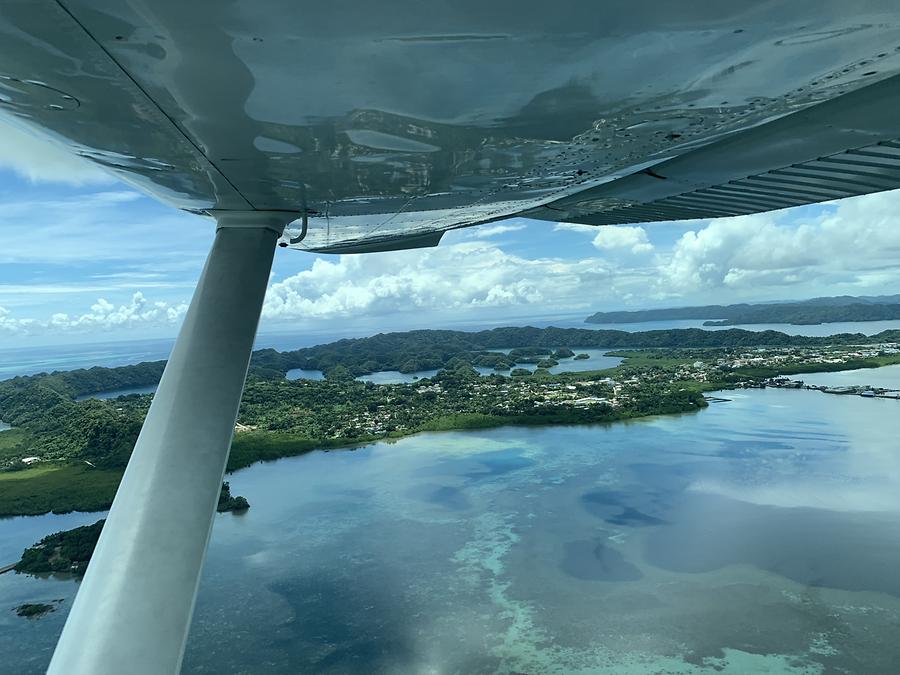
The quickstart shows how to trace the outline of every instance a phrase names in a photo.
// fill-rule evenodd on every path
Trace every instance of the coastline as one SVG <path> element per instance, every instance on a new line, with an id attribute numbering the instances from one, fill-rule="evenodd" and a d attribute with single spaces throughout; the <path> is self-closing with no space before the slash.
<path id="1" fill-rule="evenodd" d="M 378 442 L 396 440 L 424 433 L 491 429 L 507 426 L 553 426 L 607 424 L 662 415 L 670 415 L 697 412 L 707 405 L 696 402 L 679 408 L 643 414 L 631 413 L 613 413 L 593 418 L 578 419 L 570 415 L 495 416 L 472 414 L 449 415 L 435 419 L 414 429 L 358 438 L 324 439 L 310 439 L 298 435 L 264 431 L 249 431 L 236 434 L 232 443 L 226 475 L 261 462 L 302 455 L 313 451 L 352 450 Z M 110 507 L 124 470 L 86 468 L 83 464 L 61 462 L 0 476 L 0 518 L 20 516 L 37 516 L 49 513 L 62 514 L 76 511 L 89 513 L 105 511 Z"/>
<path id="2" fill-rule="evenodd" d="M 613 368 L 552 373 L 544 369 L 503 378 L 479 375 L 472 366 L 487 358 L 509 357 L 509 353 L 473 351 L 466 345 L 459 346 L 468 359 L 445 355 L 444 369 L 437 376 L 403 384 L 376 385 L 357 381 L 347 367 L 322 381 L 286 380 L 283 369 L 291 364 L 273 362 L 288 355 L 268 350 L 258 353 L 260 362 L 273 361 L 267 370 L 250 374 L 226 469 L 228 473 L 262 462 L 319 450 L 347 449 L 432 431 L 457 431 L 503 427 L 603 424 L 656 415 L 692 412 L 706 407 L 704 392 L 721 391 L 779 376 L 871 369 L 900 363 L 898 349 L 848 349 L 846 334 L 825 345 L 769 348 L 772 358 L 758 358 L 759 348 L 739 346 L 745 340 L 719 333 L 715 347 L 633 347 L 605 352 L 624 360 Z M 0 472 L 0 517 L 100 511 L 110 507 L 150 398 L 135 394 L 107 401 L 92 399 L 78 401 L 86 391 L 105 386 L 129 387 L 159 376 L 163 362 L 151 362 L 111 369 L 100 368 L 4 381 L 2 402 L 16 428 L 0 433 L 0 451 L 21 464 Z M 546 342 L 559 329 L 523 329 L 489 331 L 493 340 L 510 340 L 502 331 L 517 330 L 519 341 Z M 408 340 L 424 350 L 421 333 L 395 335 L 380 360 L 392 359 Z M 521 358 L 512 361 L 533 362 L 530 353 L 545 355 L 556 349 L 563 360 L 574 351 L 544 346 L 519 348 Z M 651 340 L 646 333 L 640 341 L 682 344 L 689 336 L 670 330 Z M 362 370 L 370 369 L 370 352 L 350 351 L 346 356 Z M 320 350 L 319 358 L 338 358 L 326 344 L 306 351 Z"/>

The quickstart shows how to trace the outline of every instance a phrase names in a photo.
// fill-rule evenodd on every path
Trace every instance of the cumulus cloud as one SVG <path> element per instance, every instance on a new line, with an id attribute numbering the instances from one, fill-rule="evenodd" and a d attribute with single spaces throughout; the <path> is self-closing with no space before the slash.
<path id="1" fill-rule="evenodd" d="M 554 225 L 554 231 L 569 231 L 595 234 L 599 226 L 563 222 L 559 222 Z"/>
<path id="2" fill-rule="evenodd" d="M 128 303 L 116 305 L 103 298 L 98 299 L 86 313 L 72 315 L 61 312 L 54 313 L 45 321 L 28 318 L 21 319 L 13 317 L 8 309 L 0 307 L 0 331 L 14 335 L 38 335 L 50 332 L 99 332 L 125 328 L 171 325 L 179 323 L 188 308 L 186 303 L 171 304 L 161 301 L 150 302 L 141 292 L 135 292 Z"/>
<path id="3" fill-rule="evenodd" d="M 863 288 L 897 279 L 900 259 L 900 190 L 845 200 L 823 210 L 813 216 L 797 217 L 796 212 L 786 211 L 713 220 L 702 229 L 684 233 L 661 266 L 661 282 L 682 292 L 720 288 L 727 289 L 779 287 L 801 284 L 850 284 Z"/>
<path id="4" fill-rule="evenodd" d="M 427 249 L 332 257 L 315 257 L 310 268 L 270 283 L 263 310 L 264 327 L 279 323 L 297 326 L 316 322 L 368 320 L 369 325 L 400 328 L 438 321 L 502 321 L 528 314 L 542 315 L 592 309 L 599 304 L 628 298 L 651 285 L 652 274 L 619 270 L 615 266 L 593 257 L 572 260 L 555 257 L 527 258 L 504 251 L 492 241 L 478 239 Z M 89 334 L 178 325 L 188 306 L 183 302 L 151 302 L 139 291 L 127 301 L 117 304 L 101 297 L 86 312 L 54 311 L 47 319 L 19 318 L 6 309 L 0 311 L 0 332 L 16 336 L 47 335 L 79 332 Z"/>
<path id="5" fill-rule="evenodd" d="M 0 306 L 0 332 L 8 334 L 14 334 L 16 335 L 27 334 L 29 330 L 36 322 L 30 319 L 18 319 L 11 316 L 11 312 L 6 308 Z"/>
<path id="6" fill-rule="evenodd" d="M 476 226 L 469 231 L 472 238 L 487 238 L 496 236 L 525 229 L 526 225 L 522 223 L 513 223 L 509 224 L 501 223 L 499 224 Z"/>
<path id="7" fill-rule="evenodd" d="M 111 175 L 89 161 L 70 152 L 60 145 L 31 133 L 20 126 L 4 118 L 0 118 L 0 166 L 11 169 L 20 175 L 34 182 L 52 182 L 76 185 L 111 183 L 116 181 Z"/>
<path id="8" fill-rule="evenodd" d="M 405 251 L 357 256 L 342 256 L 332 261 L 320 258 L 309 269 L 272 284 L 266 298 L 263 315 L 266 320 L 304 319 L 322 319 L 363 315 L 374 316 L 408 313 L 451 313 L 458 317 L 468 314 L 495 315 L 503 309 L 515 306 L 537 306 L 562 310 L 581 307 L 593 298 L 608 297 L 614 287 L 611 281 L 611 269 L 596 259 L 566 260 L 551 258 L 528 259 L 510 254 L 487 242 L 468 241 L 459 244 L 414 251 Z"/>
<path id="9" fill-rule="evenodd" d="M 650 241 L 644 228 L 640 226 L 597 226 L 560 222 L 555 225 L 554 231 L 569 231 L 593 235 L 592 244 L 599 250 L 609 253 L 619 253 L 642 254 L 653 252 L 654 247 Z"/>
<path id="10" fill-rule="evenodd" d="M 264 327 L 280 323 L 296 327 L 335 322 L 395 329 L 460 322 L 521 322 L 522 317 L 645 306 L 666 300 L 669 305 L 799 298 L 821 295 L 895 292 L 900 280 L 900 191 L 791 211 L 681 224 L 661 224 L 650 231 L 638 226 L 596 227 L 558 223 L 554 229 L 580 233 L 596 247 L 592 255 L 563 235 L 510 251 L 493 237 L 523 226 L 517 222 L 484 226 L 481 237 L 465 235 L 435 248 L 361 255 L 303 257 L 290 253 L 280 258 L 263 309 Z M 19 336 L 77 331 L 100 334 L 106 331 L 173 326 L 183 318 L 187 290 L 170 291 L 165 302 L 151 302 L 140 292 L 123 301 L 120 293 L 192 286 L 206 246 L 203 222 L 172 220 L 171 231 L 187 231 L 203 245 L 189 246 L 159 236 L 159 220 L 137 216 L 127 227 L 113 221 L 131 205 L 135 193 L 107 191 L 90 196 L 91 212 L 57 227 L 52 220 L 70 212 L 71 200 L 47 201 L 39 225 L 22 229 L 0 253 L 8 277 L 0 285 L 0 333 Z M 82 263 L 88 233 L 92 258 L 104 264 L 90 267 L 87 277 L 76 284 L 64 276 L 23 276 L 24 264 L 54 263 L 54 270 Z M 110 237 L 109 232 L 125 232 L 138 253 L 129 252 L 125 268 L 118 263 L 126 251 L 120 237 Z M 13 201 L 9 223 L 24 222 L 31 209 Z M 173 258 L 175 249 L 196 250 L 188 259 Z M 75 306 L 83 292 L 96 303 Z"/>
<path id="11" fill-rule="evenodd" d="M 601 250 L 627 250 L 634 254 L 647 253 L 653 251 L 653 246 L 649 241 L 645 230 L 638 226 L 602 226 L 599 230 L 592 242 L 595 247 Z"/>

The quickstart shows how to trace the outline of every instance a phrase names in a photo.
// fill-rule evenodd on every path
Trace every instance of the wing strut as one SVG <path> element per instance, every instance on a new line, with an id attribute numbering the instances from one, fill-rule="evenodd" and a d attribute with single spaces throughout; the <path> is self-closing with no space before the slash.
<path id="1" fill-rule="evenodd" d="M 278 212 L 219 212 L 214 243 L 86 574 L 82 582 L 48 670 L 50 674 L 101 675 L 178 673 L 181 662 L 246 374 L 276 244 L 285 224 L 297 215 Z"/>

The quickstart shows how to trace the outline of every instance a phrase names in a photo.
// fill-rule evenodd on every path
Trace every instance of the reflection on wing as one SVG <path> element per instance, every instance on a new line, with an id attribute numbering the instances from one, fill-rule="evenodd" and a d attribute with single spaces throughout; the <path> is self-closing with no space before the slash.
<path id="1" fill-rule="evenodd" d="M 737 133 L 627 177 L 548 204 L 526 214 L 537 218 L 598 225 L 720 217 L 754 213 L 881 191 L 900 187 L 900 143 L 893 139 L 900 138 L 900 119 L 890 111 L 900 105 L 900 78 L 894 77 L 779 120 Z"/>
<path id="2" fill-rule="evenodd" d="M 763 210 L 898 186 L 880 157 L 842 155 L 848 151 L 883 152 L 884 143 L 899 139 L 900 15 L 895 0 L 700 0 L 675 4 L 656 0 L 562 1 L 551 6 L 533 0 L 464 0 L 423 8 L 414 0 L 394 0 L 388 12 L 377 4 L 344 0 L 310 5 L 289 0 L 9 0 L 0 16 L 0 116 L 48 137 L 181 209 L 200 212 L 250 209 L 306 214 L 307 235 L 300 239 L 295 226 L 282 241 L 299 250 L 349 252 L 436 244 L 436 233 L 523 214 L 550 220 L 603 223 L 680 219 Z M 863 168 L 854 162 L 876 160 L 875 177 L 822 168 Z"/>

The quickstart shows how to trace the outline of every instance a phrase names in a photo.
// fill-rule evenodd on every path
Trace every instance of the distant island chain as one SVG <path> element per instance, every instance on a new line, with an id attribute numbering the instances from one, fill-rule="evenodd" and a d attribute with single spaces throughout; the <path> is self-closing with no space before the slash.
<path id="1" fill-rule="evenodd" d="M 816 325 L 828 323 L 900 320 L 900 295 L 884 296 L 844 296 L 815 298 L 811 300 L 749 304 L 714 305 L 625 311 L 598 312 L 585 319 L 586 323 L 601 324 L 637 323 L 678 320 L 702 320 L 704 327 L 767 324 Z"/>

